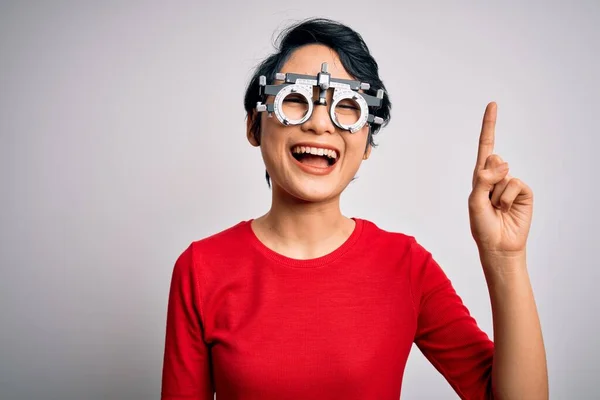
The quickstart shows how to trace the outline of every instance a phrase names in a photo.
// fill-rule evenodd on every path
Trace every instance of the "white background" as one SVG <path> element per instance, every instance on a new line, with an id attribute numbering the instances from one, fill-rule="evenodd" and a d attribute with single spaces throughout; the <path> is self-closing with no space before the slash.
<path id="1" fill-rule="evenodd" d="M 271 52 L 274 32 L 300 19 L 322 15 L 348 24 L 362 34 L 378 62 L 393 104 L 391 124 L 375 138 L 380 144 L 343 196 L 343 213 L 372 220 L 382 228 L 415 235 L 443 267 L 481 327 L 492 335 L 488 293 L 468 224 L 467 203 L 482 113 L 488 101 L 499 102 L 496 152 L 511 164 L 511 173 L 529 183 L 536 196 L 534 218 L 528 249 L 529 268 L 541 317 L 548 358 L 552 399 L 585 399 L 597 396 L 598 324 L 598 160 L 600 98 L 600 2 L 590 1 L 542 3 L 422 2 L 330 1 L 281 2 L 130 2 L 109 1 L 1 2 L 0 7 L 0 392 L 2 399 L 144 399 L 159 398 L 168 289 L 174 260 L 189 243 L 267 211 L 270 200 L 260 153 L 246 142 L 242 93 L 255 65 Z M 453 399 L 457 395 L 415 347 L 404 375 L 403 399 Z"/>

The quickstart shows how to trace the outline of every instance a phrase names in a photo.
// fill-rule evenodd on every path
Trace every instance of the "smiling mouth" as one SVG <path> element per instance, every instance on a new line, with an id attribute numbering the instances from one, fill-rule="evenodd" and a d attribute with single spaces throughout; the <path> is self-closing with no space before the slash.
<path id="1" fill-rule="evenodd" d="M 292 156 L 299 162 L 305 165 L 320 168 L 327 168 L 333 166 L 339 158 L 339 155 L 336 150 L 315 147 L 303 146 L 295 146 L 291 148 Z"/>

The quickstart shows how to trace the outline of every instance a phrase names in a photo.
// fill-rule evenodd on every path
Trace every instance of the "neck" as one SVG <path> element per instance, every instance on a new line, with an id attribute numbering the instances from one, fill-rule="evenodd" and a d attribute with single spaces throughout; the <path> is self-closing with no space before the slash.
<path id="1" fill-rule="evenodd" d="M 340 196 L 318 203 L 303 201 L 289 195 L 275 185 L 273 185 L 271 209 L 264 215 L 254 221 L 255 231 L 263 243 L 279 253 L 295 258 L 315 258 L 329 253 L 342 244 L 351 234 L 354 228 L 354 221 L 343 216 L 340 209 Z"/>

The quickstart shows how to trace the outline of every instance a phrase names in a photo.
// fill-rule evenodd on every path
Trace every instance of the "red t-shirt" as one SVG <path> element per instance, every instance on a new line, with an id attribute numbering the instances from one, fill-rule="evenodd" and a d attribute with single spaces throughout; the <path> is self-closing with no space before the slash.
<path id="1" fill-rule="evenodd" d="M 211 400 L 215 391 L 219 400 L 242 399 L 278 400 L 317 399 L 397 400 L 400 396 L 403 373 L 413 342 L 443 375 L 462 399 L 483 399 L 491 390 L 491 372 L 494 344 L 478 327 L 442 270 L 429 253 L 410 236 L 385 231 L 368 221 L 356 218 L 355 229 L 345 243 L 328 255 L 310 260 L 291 259 L 272 251 L 258 240 L 247 220 L 213 236 L 194 242 L 181 254 L 174 267 L 168 305 L 162 387 L 162 400 Z"/>

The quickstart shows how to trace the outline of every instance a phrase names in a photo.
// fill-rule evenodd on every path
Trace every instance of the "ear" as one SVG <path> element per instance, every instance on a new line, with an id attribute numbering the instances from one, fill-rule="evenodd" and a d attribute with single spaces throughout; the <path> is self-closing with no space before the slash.
<path id="1" fill-rule="evenodd" d="M 369 144 L 368 144 L 364 154 L 363 156 L 363 160 L 367 160 L 370 156 L 372 148 L 373 147 Z"/>
<path id="2" fill-rule="evenodd" d="M 252 146 L 257 147 L 260 145 L 256 139 L 253 132 L 252 128 L 254 124 L 255 119 L 260 117 L 260 116 L 254 109 L 252 112 L 247 114 L 246 119 L 246 125 L 247 131 L 246 133 L 247 139 Z"/>

